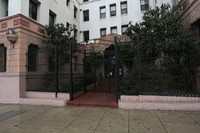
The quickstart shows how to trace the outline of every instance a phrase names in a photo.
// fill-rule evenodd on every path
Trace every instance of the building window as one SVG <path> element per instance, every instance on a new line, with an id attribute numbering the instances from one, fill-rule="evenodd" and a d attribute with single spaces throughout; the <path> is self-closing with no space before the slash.
<path id="1" fill-rule="evenodd" d="M 117 26 L 113 27 L 111 27 L 111 33 L 117 34 Z"/>
<path id="2" fill-rule="evenodd" d="M 149 0 L 140 0 L 141 10 L 142 11 L 148 10 L 149 8 Z"/>
<path id="3" fill-rule="evenodd" d="M 110 16 L 116 16 L 116 4 L 111 4 L 110 7 Z"/>
<path id="4" fill-rule="evenodd" d="M 125 34 L 128 27 L 128 25 L 123 25 L 121 28 L 122 34 Z"/>
<path id="5" fill-rule="evenodd" d="M 36 71 L 37 69 L 37 58 L 38 46 L 36 45 L 30 44 L 28 47 L 28 71 Z"/>
<path id="6" fill-rule="evenodd" d="M 56 14 L 50 10 L 49 13 L 49 25 L 55 25 L 55 22 Z"/>
<path id="7" fill-rule="evenodd" d="M 6 47 L 2 44 L 0 44 L 0 72 L 5 72 L 6 70 L 6 51 L 7 53 Z"/>
<path id="8" fill-rule="evenodd" d="M 100 34 L 101 38 L 105 36 L 106 36 L 106 28 L 102 28 L 101 30 L 100 28 Z"/>
<path id="9" fill-rule="evenodd" d="M 89 10 L 85 10 L 84 12 L 83 10 L 83 17 L 84 21 L 89 21 Z"/>
<path id="10" fill-rule="evenodd" d="M 77 71 L 78 59 L 78 57 L 76 56 L 74 56 L 74 71 Z"/>
<path id="11" fill-rule="evenodd" d="M 89 31 L 83 31 L 83 35 L 85 43 L 86 42 L 88 42 L 89 38 Z"/>
<path id="12" fill-rule="evenodd" d="M 100 7 L 100 18 L 106 18 L 106 7 L 104 6 L 102 7 Z"/>
<path id="13" fill-rule="evenodd" d="M 77 34 L 78 30 L 77 30 L 75 25 L 74 34 L 74 39 L 77 40 Z"/>
<path id="14" fill-rule="evenodd" d="M 78 17 L 77 16 L 77 7 L 74 6 L 74 18 Z"/>
<path id="15" fill-rule="evenodd" d="M 88 2 L 90 0 L 83 0 L 83 2 Z"/>
<path id="16" fill-rule="evenodd" d="M 5 16 L 8 16 L 8 0 L 5 0 Z"/>
<path id="17" fill-rule="evenodd" d="M 66 0 L 66 5 L 69 6 L 70 0 Z"/>
<path id="18" fill-rule="evenodd" d="M 66 29 L 69 30 L 70 25 L 67 21 L 66 24 Z"/>
<path id="19" fill-rule="evenodd" d="M 123 2 L 121 2 L 121 14 L 127 14 L 127 1 Z"/>
<path id="20" fill-rule="evenodd" d="M 35 20 L 37 20 L 37 7 L 38 5 L 35 1 L 31 0 L 30 0 L 29 7 L 29 17 Z"/>

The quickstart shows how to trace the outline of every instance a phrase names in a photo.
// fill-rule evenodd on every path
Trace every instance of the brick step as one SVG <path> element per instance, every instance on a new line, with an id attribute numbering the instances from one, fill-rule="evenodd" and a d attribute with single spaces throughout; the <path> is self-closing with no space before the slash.
<path id="1" fill-rule="evenodd" d="M 67 105 L 70 106 L 81 106 L 94 107 L 103 107 L 114 108 L 118 108 L 118 104 L 116 103 L 111 104 L 103 103 L 87 103 L 73 102 L 67 102 Z"/>
<path id="2" fill-rule="evenodd" d="M 116 101 L 115 93 L 98 92 L 87 92 L 76 99 L 72 101 L 68 101 L 67 104 L 69 106 L 81 106 L 98 107 L 103 107 L 118 108 L 118 103 Z"/>

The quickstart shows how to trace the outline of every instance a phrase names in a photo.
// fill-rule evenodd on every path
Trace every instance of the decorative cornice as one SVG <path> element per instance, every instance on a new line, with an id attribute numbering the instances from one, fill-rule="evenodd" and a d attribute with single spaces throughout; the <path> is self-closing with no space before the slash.
<path id="1" fill-rule="evenodd" d="M 4 21 L 5 21 L 15 18 L 20 17 L 25 19 L 35 24 L 41 26 L 39 27 L 45 28 L 45 26 L 34 20 L 22 14 L 18 14 L 11 16 L 0 19 L 0 23 Z"/>
<path id="2" fill-rule="evenodd" d="M 194 1 L 190 4 L 183 10 L 182 15 L 183 16 L 195 3 L 199 0 L 192 0 Z"/>

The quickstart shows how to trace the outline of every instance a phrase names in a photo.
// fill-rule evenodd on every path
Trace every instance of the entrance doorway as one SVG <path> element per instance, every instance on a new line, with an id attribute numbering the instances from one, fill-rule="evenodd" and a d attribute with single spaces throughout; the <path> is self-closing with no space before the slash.
<path id="1" fill-rule="evenodd" d="M 70 87 L 71 92 L 70 99 L 71 101 L 68 102 L 68 105 L 82 105 L 89 104 L 91 105 L 108 106 L 107 104 L 110 103 L 109 106 L 113 106 L 116 107 L 119 96 L 117 84 L 120 82 L 117 82 L 120 73 L 121 76 L 123 71 L 119 72 L 123 68 L 119 64 L 119 62 L 116 57 L 118 57 L 118 53 L 116 52 L 116 48 L 113 41 L 113 43 L 112 44 L 100 43 L 96 46 L 88 46 L 88 50 L 90 48 L 93 50 L 89 51 L 84 51 L 84 56 L 83 60 L 84 68 L 83 66 L 84 74 L 84 84 L 85 86 L 83 91 L 85 92 L 84 94 L 78 97 L 72 97 L 76 95 L 74 91 L 74 83 L 76 83 L 77 82 L 73 82 L 73 77 L 75 77 L 73 73 L 71 73 L 71 77 L 72 77 L 70 81 L 72 83 Z M 89 89 L 88 86 L 87 81 L 93 81 L 91 82 L 94 83 L 89 85 Z M 73 63 L 74 62 L 70 63 L 71 68 Z M 90 80 L 87 80 L 88 78 L 89 77 Z M 106 40 L 102 40 L 100 41 L 104 41 Z"/>
<path id="2" fill-rule="evenodd" d="M 113 44 L 109 46 L 104 52 L 104 63 L 105 61 L 104 66 L 104 72 L 105 78 L 114 78 L 115 76 L 115 55 L 114 46 Z"/>

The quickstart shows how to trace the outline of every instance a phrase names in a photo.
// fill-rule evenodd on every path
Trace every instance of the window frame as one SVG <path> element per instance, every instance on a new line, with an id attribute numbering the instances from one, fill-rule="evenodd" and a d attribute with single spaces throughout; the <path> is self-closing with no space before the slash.
<path id="1" fill-rule="evenodd" d="M 76 6 L 74 6 L 74 18 L 77 18 L 77 10 L 78 10 Z"/>
<path id="2" fill-rule="evenodd" d="M 116 3 L 112 4 L 110 4 L 110 16 L 113 17 L 111 16 L 116 16 L 116 7 Z M 113 11 L 112 11 L 112 7 L 115 7 L 115 10 Z M 111 13 L 113 12 L 114 14 Z"/>
<path id="3" fill-rule="evenodd" d="M 74 35 L 73 36 L 75 40 L 77 40 L 78 32 L 77 28 L 76 30 L 76 26 L 75 24 Z"/>
<path id="4" fill-rule="evenodd" d="M 8 16 L 8 0 L 5 0 L 5 16 Z"/>
<path id="5" fill-rule="evenodd" d="M 127 27 L 126 28 L 127 31 L 128 25 L 122 25 L 121 28 L 121 32 L 123 36 L 126 32 L 125 30 L 123 33 L 123 28 Z"/>
<path id="6" fill-rule="evenodd" d="M 106 6 L 103 6 L 99 7 L 100 11 L 100 19 L 106 18 Z M 101 12 L 104 8 L 105 10 L 105 12 Z"/>
<path id="7" fill-rule="evenodd" d="M 120 3 L 121 11 L 122 16 L 124 14 L 128 14 L 128 5 L 127 1 L 123 1 Z M 126 5 L 126 8 L 123 8 L 123 5 Z M 124 11 L 125 11 L 125 12 L 124 13 Z"/>
<path id="8" fill-rule="evenodd" d="M 100 37 L 102 38 L 106 36 L 107 34 L 106 28 L 101 28 L 100 31 Z M 102 31 L 105 31 L 105 35 L 101 34 L 104 32 Z"/>
<path id="9" fill-rule="evenodd" d="M 70 0 L 66 0 L 66 5 L 69 6 Z"/>
<path id="10" fill-rule="evenodd" d="M 83 21 L 85 22 L 89 21 L 89 8 L 88 10 L 84 10 L 83 13 Z M 84 15 L 88 14 L 87 15 L 87 16 Z"/>
<path id="11" fill-rule="evenodd" d="M 110 28 L 110 33 L 117 34 L 117 26 L 114 26 Z M 111 32 L 113 31 L 111 30 L 116 29 L 116 33 Z"/>
<path id="12" fill-rule="evenodd" d="M 149 9 L 149 4 L 149 0 L 140 0 L 140 5 L 141 11 L 145 11 Z M 147 3 L 144 1 L 148 1 Z M 142 4 L 143 3 L 145 4 Z"/>
<path id="13" fill-rule="evenodd" d="M 37 21 L 38 13 L 38 3 L 37 3 L 33 0 L 29 0 L 29 17 Z M 32 6 L 31 7 L 31 5 L 32 5 Z M 35 10 L 35 11 L 34 12 L 34 10 Z"/>
<path id="14" fill-rule="evenodd" d="M 88 41 L 90 38 L 89 34 L 89 30 L 85 31 L 83 31 L 83 39 L 85 42 L 89 42 Z M 86 35 L 88 35 L 88 36 L 87 39 L 88 38 L 87 40 L 85 34 Z M 87 33 L 88 34 L 86 34 L 86 33 Z"/>
<path id="15" fill-rule="evenodd" d="M 53 11 L 49 10 L 49 25 L 55 25 L 56 15 Z M 50 22 L 51 20 L 52 17 L 52 23 Z"/>
<path id="16" fill-rule="evenodd" d="M 66 22 L 66 29 L 69 30 L 70 24 L 71 23 Z"/>

